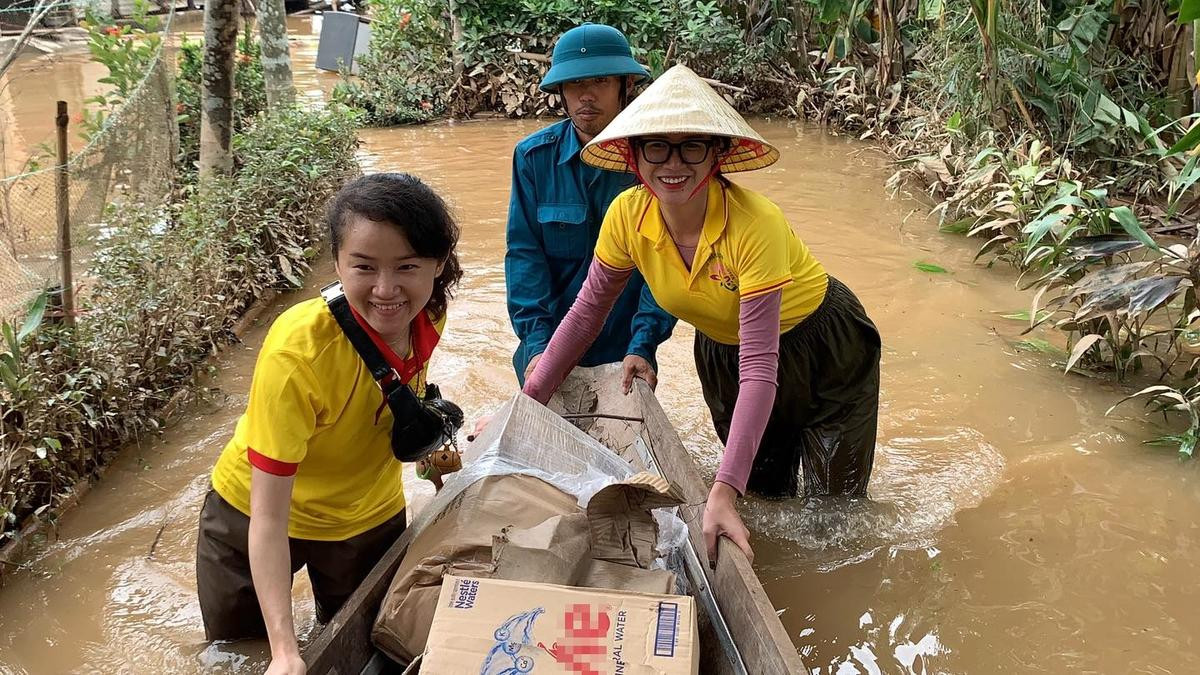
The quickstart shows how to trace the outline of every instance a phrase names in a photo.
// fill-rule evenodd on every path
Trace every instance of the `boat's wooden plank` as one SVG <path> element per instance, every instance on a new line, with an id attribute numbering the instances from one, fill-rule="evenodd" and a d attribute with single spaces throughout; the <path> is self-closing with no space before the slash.
<path id="1" fill-rule="evenodd" d="M 645 405 L 659 407 L 657 400 L 647 387 L 637 387 L 627 396 L 620 390 L 621 372 L 619 368 L 577 368 L 563 384 L 549 403 L 550 408 L 561 414 L 599 413 L 597 417 L 574 418 L 571 422 L 612 449 L 640 470 L 647 469 L 642 459 L 642 451 L 635 447 L 636 442 L 648 435 Z M 703 605 L 697 603 L 697 623 L 702 675 L 736 675 L 731 658 L 723 650 L 713 624 Z M 664 418 L 654 418 L 648 421 L 656 426 L 658 435 L 675 434 L 672 428 L 659 426 Z M 699 546 L 703 546 L 702 537 L 697 526 L 690 536 L 699 537 Z M 678 487 L 678 483 L 670 472 L 665 472 L 664 476 Z M 697 582 L 689 576 L 689 580 L 693 585 Z M 685 503 L 697 501 L 685 498 Z M 686 517 L 684 510 L 680 515 Z M 630 418 L 621 420 L 616 417 Z"/>
<path id="2" fill-rule="evenodd" d="M 807 671 L 747 558 L 733 543 L 722 537 L 719 542 L 717 566 L 708 576 L 719 606 L 750 674 L 785 675 Z M 703 563 L 708 561 L 700 521 L 707 490 L 695 461 L 683 446 L 661 407 L 646 384 L 640 380 L 635 384 L 646 400 L 641 407 L 646 420 L 645 434 L 662 472 L 670 478 L 682 492 L 687 506 L 681 509 L 681 516 L 688 524 L 692 541 Z"/>
<path id="3" fill-rule="evenodd" d="M 602 366 L 593 368 L 578 368 L 564 381 L 548 405 L 550 409 L 562 414 L 597 416 L 574 418 L 570 420 L 574 425 L 630 463 L 637 470 L 644 470 L 639 454 L 632 446 L 644 424 L 641 406 L 644 398 L 635 391 L 626 396 L 621 389 L 622 374 L 619 367 Z"/>
<path id="4" fill-rule="evenodd" d="M 312 675 L 359 675 L 377 652 L 370 638 L 372 626 L 383 598 L 411 540 L 411 530 L 407 530 L 386 553 L 334 617 L 305 649 L 304 654 L 308 672 Z"/>

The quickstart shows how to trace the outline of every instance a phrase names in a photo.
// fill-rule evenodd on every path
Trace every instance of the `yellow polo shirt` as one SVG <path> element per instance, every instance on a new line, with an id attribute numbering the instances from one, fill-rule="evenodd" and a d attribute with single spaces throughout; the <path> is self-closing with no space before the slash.
<path id="1" fill-rule="evenodd" d="M 793 231 L 778 206 L 754 191 L 714 179 L 709 182 L 705 220 L 690 271 L 684 264 L 661 215 L 656 198 L 645 188 L 634 187 L 617 196 L 606 214 L 594 252 L 603 264 L 618 270 L 638 268 L 659 305 L 670 314 L 689 323 L 715 341 L 726 344 L 739 344 L 739 302 L 782 288 L 780 330 L 785 333 L 815 311 L 824 298 L 828 281 L 823 267 Z"/>
<path id="2" fill-rule="evenodd" d="M 340 542 L 374 528 L 398 514 L 405 506 L 400 462 L 391 454 L 390 439 L 393 418 L 379 389 L 366 366 L 340 328 L 321 297 L 302 302 L 284 312 L 272 325 L 257 359 L 247 408 L 212 472 L 213 487 L 230 504 L 249 516 L 251 466 L 279 475 L 295 475 L 288 532 L 292 538 Z M 428 360 L 409 384 L 420 394 L 424 386 Z M 444 316 L 433 325 L 439 335 L 444 325 Z"/>

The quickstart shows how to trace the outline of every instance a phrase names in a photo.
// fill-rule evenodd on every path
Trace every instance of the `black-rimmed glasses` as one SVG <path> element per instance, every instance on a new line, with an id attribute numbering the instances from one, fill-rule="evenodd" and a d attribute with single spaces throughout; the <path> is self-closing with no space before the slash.
<path id="1" fill-rule="evenodd" d="M 679 158 L 684 164 L 693 165 L 703 163 L 707 158 L 713 143 L 709 140 L 687 140 L 677 143 L 673 143 L 663 140 L 638 140 L 635 144 L 644 160 L 652 164 L 664 164 L 668 162 L 672 153 L 678 153 Z"/>

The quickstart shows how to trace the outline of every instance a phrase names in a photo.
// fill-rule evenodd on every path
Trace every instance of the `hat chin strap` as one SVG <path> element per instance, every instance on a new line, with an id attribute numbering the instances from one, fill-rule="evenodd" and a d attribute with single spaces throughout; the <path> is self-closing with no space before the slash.
<path id="1" fill-rule="evenodd" d="M 641 173 L 635 158 L 631 142 L 626 138 L 623 150 L 624 157 L 628 167 L 632 167 L 633 172 L 641 184 L 657 199 L 659 199 L 658 195 L 644 178 Z"/>
<path id="2" fill-rule="evenodd" d="M 707 175 L 692 192 L 688 197 L 689 201 L 699 193 L 703 189 L 705 189 L 710 180 L 717 174 L 719 167 L 719 159 L 713 166 L 709 173 Z"/>

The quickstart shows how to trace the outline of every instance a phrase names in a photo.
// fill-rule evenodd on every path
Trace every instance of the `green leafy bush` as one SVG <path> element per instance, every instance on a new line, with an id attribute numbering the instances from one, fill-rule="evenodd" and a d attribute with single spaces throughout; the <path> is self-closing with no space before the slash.
<path id="1" fill-rule="evenodd" d="M 635 57 L 657 73 L 679 60 L 701 72 L 740 85 L 752 84 L 758 93 L 771 91 L 758 76 L 772 74 L 791 61 L 795 46 L 789 35 L 791 8 L 784 2 L 765 3 L 754 15 L 740 16 L 740 4 L 695 0 L 654 0 L 573 2 L 565 0 L 462 0 L 455 6 L 462 33 L 455 45 L 446 3 L 423 0 L 374 0 L 371 4 L 373 34 L 370 53 L 361 61 L 357 79 L 345 79 L 335 91 L 335 99 L 367 111 L 367 122 L 377 125 L 418 123 L 449 114 L 468 116 L 485 110 L 516 117 L 545 114 L 555 101 L 536 87 L 548 67 L 544 61 L 558 35 L 587 21 L 614 25 L 629 37 Z M 740 101 L 750 106 L 765 106 L 780 99 L 748 95 Z M 456 80 L 452 65 L 456 54 L 461 60 L 461 76 Z"/>
<path id="2" fill-rule="evenodd" d="M 359 60 L 360 73 L 357 80 L 345 79 L 335 87 L 332 99 L 364 111 L 366 123 L 381 126 L 425 122 L 445 114 L 451 81 L 449 32 L 443 15 L 444 3 L 427 0 L 374 0 L 368 5 L 372 18 L 371 51 Z"/>
<path id="3" fill-rule="evenodd" d="M 321 112 L 287 110 L 257 117 L 235 140 L 236 174 L 187 190 L 182 201 L 162 206 L 127 204 L 111 208 L 105 218 L 109 237 L 100 243 L 88 276 L 96 282 L 83 299 L 83 311 L 73 332 L 54 325 L 35 331 L 4 324 L 5 351 L 0 358 L 0 542 L 29 515 L 41 513 L 104 460 L 100 453 L 158 428 L 164 404 L 189 381 L 201 360 L 227 339 L 233 320 L 267 289 L 296 287 L 316 252 L 323 204 L 357 168 L 355 160 L 357 118 L 341 107 Z"/>
<path id="4" fill-rule="evenodd" d="M 132 23 L 118 24 L 89 7 L 85 11 L 85 19 L 80 24 L 88 33 L 88 47 L 92 60 L 104 66 L 109 73 L 97 81 L 112 88 L 108 92 L 87 98 L 85 102 L 95 107 L 82 110 L 82 134 L 86 140 L 99 133 L 112 113 L 120 109 L 131 100 L 138 88 L 151 73 L 161 54 L 162 38 L 159 19 L 148 15 L 148 4 L 143 0 L 135 0 Z"/>

